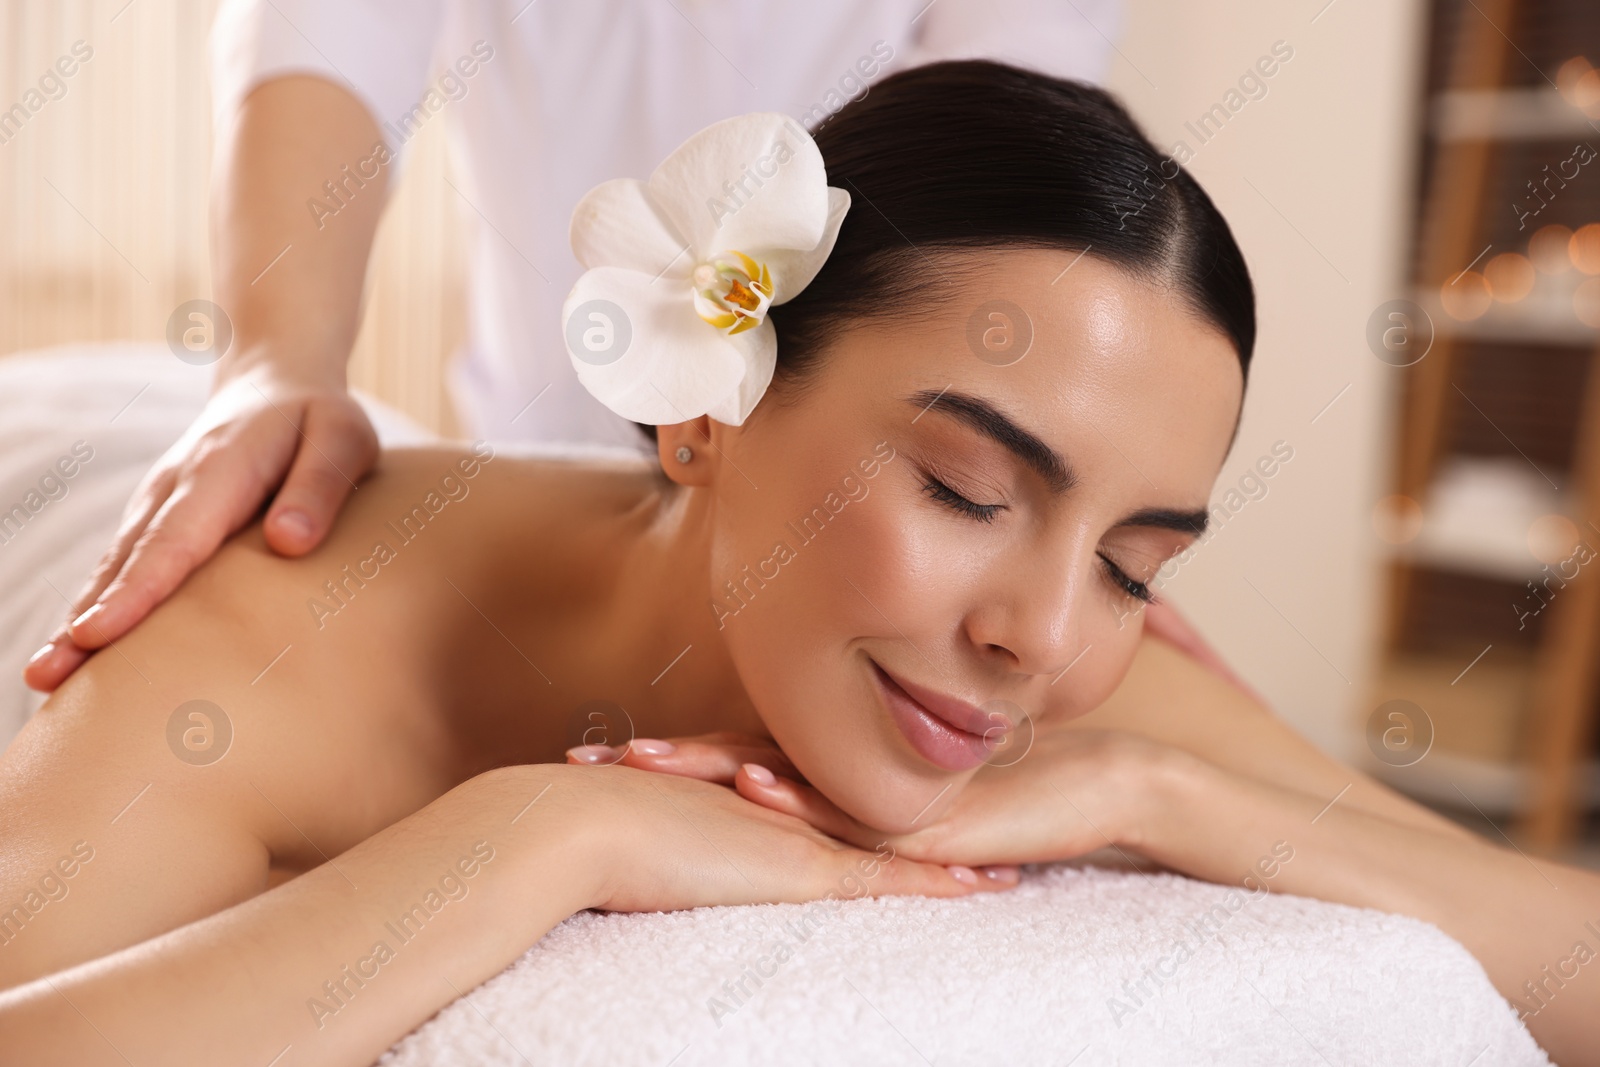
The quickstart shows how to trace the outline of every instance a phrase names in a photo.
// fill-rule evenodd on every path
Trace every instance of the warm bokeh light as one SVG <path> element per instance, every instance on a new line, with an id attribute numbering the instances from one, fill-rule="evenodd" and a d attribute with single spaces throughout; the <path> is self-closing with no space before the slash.
<path id="1" fill-rule="evenodd" d="M 1421 530 L 1423 522 L 1423 511 L 1417 501 L 1403 494 L 1395 494 L 1379 500 L 1374 508 L 1372 517 L 1373 527 L 1378 537 L 1389 544 L 1399 545 L 1412 541 Z"/>
<path id="2" fill-rule="evenodd" d="M 1600 275 L 1600 223 L 1590 223 L 1580 228 L 1573 234 L 1569 244 L 1569 255 L 1574 265 L 1585 274 Z"/>
<path id="3" fill-rule="evenodd" d="M 1452 281 L 1441 286 L 1441 302 L 1446 313 L 1457 320 L 1472 321 L 1482 316 L 1488 309 L 1492 301 L 1490 286 L 1482 274 L 1468 270 Z"/>
<path id="4" fill-rule="evenodd" d="M 1522 300 L 1531 292 L 1535 281 L 1535 270 L 1531 259 L 1516 253 L 1503 253 L 1492 258 L 1485 266 L 1484 274 L 1495 300 L 1512 303 Z"/>
<path id="5" fill-rule="evenodd" d="M 1579 80 L 1594 69 L 1587 56 L 1579 55 L 1568 59 L 1559 67 L 1555 76 L 1555 82 L 1562 95 L 1570 99 Z"/>
<path id="6" fill-rule="evenodd" d="M 1593 328 L 1600 329 L 1600 278 L 1590 278 L 1581 283 L 1574 293 L 1573 301 L 1575 314 L 1584 324 Z"/>
<path id="7" fill-rule="evenodd" d="M 1585 56 L 1576 56 L 1565 62 L 1557 72 L 1556 82 L 1561 94 L 1573 105 L 1586 111 L 1600 106 L 1600 75 Z"/>
<path id="8" fill-rule="evenodd" d="M 1529 242 L 1529 256 L 1539 272 L 1548 275 L 1562 275 L 1572 268 L 1569 250 L 1572 232 L 1567 226 L 1557 224 L 1543 226 L 1533 234 Z"/>
<path id="9" fill-rule="evenodd" d="M 1560 564 L 1573 555 L 1581 536 L 1578 526 L 1567 516 L 1551 513 L 1536 519 L 1529 527 L 1527 538 L 1529 549 L 1535 559 L 1544 564 Z"/>

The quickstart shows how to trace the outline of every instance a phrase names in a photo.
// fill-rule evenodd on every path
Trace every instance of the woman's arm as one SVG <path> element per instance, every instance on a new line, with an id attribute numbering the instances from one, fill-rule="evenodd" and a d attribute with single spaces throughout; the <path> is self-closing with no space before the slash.
<path id="1" fill-rule="evenodd" d="M 1146 805 L 1120 843 L 1172 868 L 1222 884 L 1240 884 L 1247 874 L 1273 890 L 1411 916 L 1432 923 L 1463 944 L 1483 965 L 1494 986 L 1516 1006 L 1532 1034 L 1555 1061 L 1569 1067 L 1600 1063 L 1600 934 L 1600 875 L 1537 859 L 1471 835 L 1442 834 L 1350 808 L 1332 796 L 1319 798 L 1228 772 L 1170 747 L 1143 757 Z"/>
<path id="2" fill-rule="evenodd" d="M 558 766 L 531 773 L 494 772 L 475 778 L 333 860 L 265 894 L 151 940 L 0 994 L 0 1062 L 21 1064 L 270 1063 L 291 1047 L 286 1064 L 366 1064 L 450 1000 L 495 974 L 563 918 L 595 902 L 597 874 L 568 794 L 574 785 Z M 131 892 L 183 892 L 182 874 L 174 870 L 172 886 L 129 886 Z M 539 794 L 541 777 L 551 789 L 538 803 L 522 811 Z"/>
<path id="3" fill-rule="evenodd" d="M 365 1065 L 451 1000 L 496 974 L 564 918 L 582 909 L 667 910 L 713 904 L 788 902 L 894 893 L 960 897 L 975 889 L 940 866 L 847 848 L 796 819 L 758 807 L 724 787 L 627 769 L 535 765 L 503 768 L 480 775 L 303 876 L 210 917 L 110 955 L 0 993 L 0 1064 L 43 1064 L 213 1063 Z M 128 886 L 130 893 L 183 893 L 182 872 L 173 870 L 170 886 Z"/>

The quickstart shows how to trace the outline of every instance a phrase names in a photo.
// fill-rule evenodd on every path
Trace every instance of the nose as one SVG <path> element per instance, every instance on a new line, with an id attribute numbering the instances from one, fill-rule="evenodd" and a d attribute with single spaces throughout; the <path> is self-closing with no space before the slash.
<path id="1" fill-rule="evenodd" d="M 1003 659 L 1008 669 L 1028 674 L 1055 676 L 1083 651 L 1086 613 L 1105 606 L 1097 599 L 1096 560 L 1092 548 L 1063 552 L 1058 545 L 1052 551 L 1031 553 L 1025 560 L 1012 561 L 980 578 L 982 593 L 964 621 L 968 640 L 991 656 Z"/>

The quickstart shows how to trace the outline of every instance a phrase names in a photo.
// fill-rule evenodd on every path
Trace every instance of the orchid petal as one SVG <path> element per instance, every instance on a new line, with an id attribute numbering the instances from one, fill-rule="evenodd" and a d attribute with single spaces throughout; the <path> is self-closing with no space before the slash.
<path id="1" fill-rule="evenodd" d="M 813 249 L 822 241 L 830 210 L 823 159 L 813 140 L 795 120 L 779 113 L 756 113 L 723 120 L 690 137 L 653 172 L 647 184 L 648 196 L 671 227 L 685 237 L 699 260 L 726 249 Z"/>
<path id="2" fill-rule="evenodd" d="M 731 336 L 728 340 L 740 351 L 746 367 L 745 373 L 736 390 L 710 406 L 705 413 L 712 418 L 727 425 L 739 426 L 743 424 L 766 391 L 774 374 L 777 350 L 777 335 L 771 321 L 763 321 L 760 325 L 746 332 Z"/>
<path id="3" fill-rule="evenodd" d="M 828 190 L 830 210 L 823 236 L 816 246 L 810 249 L 764 248 L 753 251 L 751 255 L 766 264 L 770 271 L 774 290 L 772 305 L 781 304 L 795 296 L 811 283 L 833 250 L 842 221 L 851 205 L 850 193 L 831 186 Z"/>
<path id="4" fill-rule="evenodd" d="M 693 268 L 694 261 L 686 242 L 656 210 L 649 198 L 644 183 L 634 179 L 613 179 L 595 187 L 580 200 L 574 210 L 569 230 L 571 246 L 579 261 L 587 268 L 606 266 L 629 268 L 656 277 L 675 265 L 685 272 Z"/>
<path id="5" fill-rule="evenodd" d="M 583 386 L 611 410 L 632 421 L 655 425 L 680 423 L 704 415 L 715 400 L 738 393 L 739 383 L 748 376 L 746 342 L 730 340 L 699 318 L 681 282 L 619 267 L 599 267 L 582 274 L 562 307 L 569 355 Z M 595 331 L 596 344 L 589 346 L 582 342 L 588 330 Z"/>

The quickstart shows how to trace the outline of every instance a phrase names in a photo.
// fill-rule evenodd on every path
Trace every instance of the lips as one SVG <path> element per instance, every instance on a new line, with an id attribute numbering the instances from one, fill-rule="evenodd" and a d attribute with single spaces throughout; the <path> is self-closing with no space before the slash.
<path id="1" fill-rule="evenodd" d="M 876 663 L 869 660 L 884 701 L 896 724 L 915 750 L 931 763 L 950 771 L 967 770 L 984 763 L 995 749 L 1001 732 L 1012 724 L 973 705 L 914 684 L 891 675 Z"/>

